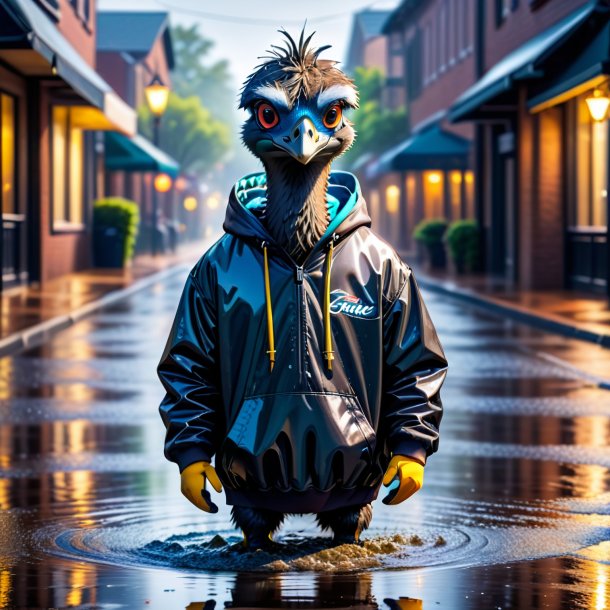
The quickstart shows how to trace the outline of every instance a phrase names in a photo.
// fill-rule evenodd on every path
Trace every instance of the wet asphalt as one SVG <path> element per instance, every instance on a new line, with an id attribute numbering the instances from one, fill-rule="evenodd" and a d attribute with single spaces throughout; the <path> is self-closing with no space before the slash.
<path id="1" fill-rule="evenodd" d="M 157 410 L 163 393 L 155 372 L 187 270 L 71 327 L 40 348 L 0 360 L 0 608 L 211 609 L 215 607 L 389 608 L 393 609 L 610 608 L 610 391 L 597 388 L 585 372 L 608 357 L 608 350 L 528 328 L 429 292 L 424 295 L 451 364 L 443 395 L 445 408 L 439 453 L 430 459 L 422 492 L 396 508 L 375 503 L 373 524 L 366 537 L 373 542 L 395 537 L 401 548 L 370 555 L 338 551 L 330 557 L 319 552 L 320 535 L 310 517 L 291 517 L 278 538 L 297 553 L 284 557 L 247 556 L 232 549 L 241 538 L 232 528 L 221 495 L 212 493 L 221 510 L 215 515 L 201 514 L 180 495 L 178 467 L 165 461 L 162 450 L 164 430 Z"/>

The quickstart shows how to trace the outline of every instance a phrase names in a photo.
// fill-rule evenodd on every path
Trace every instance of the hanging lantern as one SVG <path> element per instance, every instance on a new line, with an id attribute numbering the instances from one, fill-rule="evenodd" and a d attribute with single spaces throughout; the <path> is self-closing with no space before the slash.
<path id="1" fill-rule="evenodd" d="M 607 112 L 610 105 L 610 98 L 600 89 L 596 88 L 593 92 L 593 94 L 589 96 L 585 100 L 592 118 L 595 121 L 601 122 L 606 118 Z"/>

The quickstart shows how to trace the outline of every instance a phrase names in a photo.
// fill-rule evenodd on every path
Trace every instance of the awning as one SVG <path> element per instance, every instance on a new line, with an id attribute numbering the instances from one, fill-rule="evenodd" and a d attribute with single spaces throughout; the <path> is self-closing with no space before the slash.
<path id="1" fill-rule="evenodd" d="M 449 109 L 448 118 L 452 122 L 477 118 L 476 114 L 484 105 L 496 100 L 504 94 L 512 89 L 515 81 L 541 77 L 545 74 L 539 69 L 542 62 L 559 47 L 567 43 L 586 21 L 597 11 L 606 11 L 594 0 L 582 6 L 554 25 L 531 39 L 506 56 L 496 64 L 482 77 L 459 97 Z"/>
<path id="2" fill-rule="evenodd" d="M 594 24 L 582 34 L 583 40 L 571 45 L 567 57 L 559 57 L 551 59 L 547 70 L 548 76 L 544 81 L 531 87 L 528 98 L 527 105 L 531 112 L 537 112 L 549 107 L 563 102 L 593 88 L 607 80 L 610 73 L 610 7 L 606 12 L 604 19 L 600 19 L 601 27 Z"/>
<path id="3" fill-rule="evenodd" d="M 125 103 L 82 57 L 63 36 L 45 13 L 31 0 L 0 0 L 0 58 L 21 70 L 26 74 L 36 76 L 59 76 L 84 100 L 102 112 L 97 116 L 92 129 L 117 129 L 128 134 L 135 134 L 137 117 L 135 111 Z"/>
<path id="4" fill-rule="evenodd" d="M 466 139 L 442 129 L 439 124 L 435 123 L 426 127 L 415 133 L 405 141 L 385 152 L 378 161 L 369 166 L 365 172 L 367 179 L 375 179 L 386 173 L 393 172 L 433 170 L 465 170 L 469 168 L 469 155 L 472 143 Z"/>
<path id="5" fill-rule="evenodd" d="M 145 138 L 139 135 L 128 137 L 116 132 L 105 132 L 105 168 L 112 171 L 120 170 L 125 171 L 148 171 L 166 173 L 173 177 L 178 175 L 180 167 L 178 162 L 158 148 Z"/>

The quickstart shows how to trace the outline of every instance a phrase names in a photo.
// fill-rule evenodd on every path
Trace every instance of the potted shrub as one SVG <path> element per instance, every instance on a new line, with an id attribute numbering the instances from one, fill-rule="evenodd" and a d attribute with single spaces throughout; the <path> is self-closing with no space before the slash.
<path id="1" fill-rule="evenodd" d="M 437 269 L 446 267 L 446 256 L 443 238 L 448 226 L 447 220 L 443 218 L 423 219 L 415 228 L 413 234 L 413 238 L 424 246 L 428 256 L 428 260 L 431 267 Z"/>
<path id="2" fill-rule="evenodd" d="M 478 261 L 479 249 L 479 229 L 475 220 L 457 220 L 450 225 L 445 236 L 445 240 L 447 244 L 451 258 L 458 273 L 463 273 L 475 270 Z"/>
<path id="3" fill-rule="evenodd" d="M 139 208 L 135 202 L 118 197 L 99 199 L 93 203 L 93 258 L 95 267 L 114 268 L 123 268 L 132 260 L 139 225 Z"/>

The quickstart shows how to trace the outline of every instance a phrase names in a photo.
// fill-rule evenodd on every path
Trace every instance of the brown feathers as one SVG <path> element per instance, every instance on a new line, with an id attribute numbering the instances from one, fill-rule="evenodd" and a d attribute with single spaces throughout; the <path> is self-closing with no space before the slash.
<path id="1" fill-rule="evenodd" d="M 257 66 L 255 70 L 246 80 L 243 87 L 240 107 L 247 107 L 252 100 L 254 89 L 263 84 L 274 84 L 285 90 L 291 106 L 295 103 L 299 96 L 303 95 L 307 99 L 312 99 L 324 88 L 337 84 L 344 84 L 353 85 L 353 81 L 336 67 L 337 61 L 319 59 L 319 55 L 332 45 L 325 45 L 316 49 L 309 46 L 315 31 L 306 38 L 304 27 L 301 32 L 298 44 L 284 28 L 277 30 L 287 39 L 284 46 L 272 45 L 267 55 L 260 58 L 269 60 Z"/>

